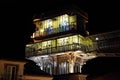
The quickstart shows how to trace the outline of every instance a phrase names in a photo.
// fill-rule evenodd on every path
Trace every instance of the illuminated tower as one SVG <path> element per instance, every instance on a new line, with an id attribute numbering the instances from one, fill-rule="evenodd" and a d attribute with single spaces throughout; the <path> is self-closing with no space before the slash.
<path id="1" fill-rule="evenodd" d="M 39 67 L 40 65 L 40 69 L 52 75 L 57 75 L 73 73 L 79 73 L 83 72 L 81 70 L 82 67 L 85 63 L 88 60 L 96 57 L 97 56 L 91 53 L 95 50 L 95 48 L 94 44 L 90 39 L 86 37 L 86 23 L 88 23 L 88 16 L 86 13 L 79 9 L 74 7 L 75 8 L 68 8 L 62 9 L 58 11 L 53 12 L 53 14 L 45 14 L 41 17 L 34 18 L 33 21 L 36 27 L 35 31 L 31 36 L 32 40 L 33 38 L 33 43 L 30 43 L 26 45 L 26 58 L 34 61 Z"/>

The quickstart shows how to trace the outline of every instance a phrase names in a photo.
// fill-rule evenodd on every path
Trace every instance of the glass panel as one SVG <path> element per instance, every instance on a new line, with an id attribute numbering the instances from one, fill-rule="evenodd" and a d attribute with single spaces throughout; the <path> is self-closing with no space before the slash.
<path id="1" fill-rule="evenodd" d="M 69 16 L 70 25 L 70 29 L 76 28 L 76 16 L 74 14 L 73 16 Z"/>
<path id="2" fill-rule="evenodd" d="M 56 53 L 57 52 L 57 48 L 52 48 L 52 53 Z"/>
<path id="3" fill-rule="evenodd" d="M 60 46 L 67 45 L 69 40 L 69 37 L 67 37 L 63 38 L 57 39 L 57 46 Z"/>
<path id="4" fill-rule="evenodd" d="M 35 36 L 37 37 L 38 36 L 43 36 L 44 34 L 43 22 L 39 22 L 39 27 L 36 28 Z"/>
<path id="5" fill-rule="evenodd" d="M 73 43 L 78 43 L 78 36 L 74 35 L 76 36 L 73 36 Z"/>
<path id="6" fill-rule="evenodd" d="M 49 20 L 45 20 L 45 30 L 46 34 L 52 34 L 53 26 L 53 24 L 52 19 L 47 19 Z"/>
<path id="7" fill-rule="evenodd" d="M 62 38 L 58 39 L 57 40 L 57 46 L 62 46 Z"/>
<path id="8" fill-rule="evenodd" d="M 38 54 L 41 54 L 42 52 L 42 44 L 40 43 L 36 43 L 37 46 L 36 51 L 38 51 L 34 53 Z"/>
<path id="9" fill-rule="evenodd" d="M 47 48 L 51 48 L 51 41 L 47 41 L 46 49 Z"/>
<path id="10" fill-rule="evenodd" d="M 37 49 L 42 49 L 42 44 L 41 43 L 37 43 Z"/>
<path id="11" fill-rule="evenodd" d="M 42 37 L 43 36 L 46 34 L 45 31 L 45 21 L 41 21 L 41 26 L 39 30 Z"/>
<path id="12" fill-rule="evenodd" d="M 82 36 L 79 36 L 79 44 L 83 44 L 84 42 L 83 43 L 84 39 Z"/>
<path id="13" fill-rule="evenodd" d="M 69 37 L 65 37 L 63 43 L 65 44 L 63 45 L 68 45 Z"/>
<path id="14" fill-rule="evenodd" d="M 42 49 L 46 49 L 47 47 L 46 48 L 47 44 L 47 41 L 43 42 L 42 43 Z"/>
<path id="15" fill-rule="evenodd" d="M 56 47 L 56 40 L 52 40 L 51 43 L 51 47 Z"/>
<path id="16" fill-rule="evenodd" d="M 72 36 L 70 36 L 69 39 L 68 44 L 72 44 L 73 43 L 72 38 Z"/>
<path id="17" fill-rule="evenodd" d="M 58 17 L 56 17 L 52 19 L 53 23 L 53 28 L 55 28 L 53 29 L 58 28 Z"/>
<path id="18" fill-rule="evenodd" d="M 59 32 L 61 32 L 69 30 L 69 23 L 68 19 L 69 21 L 68 16 L 67 14 L 60 16 L 59 23 Z"/>

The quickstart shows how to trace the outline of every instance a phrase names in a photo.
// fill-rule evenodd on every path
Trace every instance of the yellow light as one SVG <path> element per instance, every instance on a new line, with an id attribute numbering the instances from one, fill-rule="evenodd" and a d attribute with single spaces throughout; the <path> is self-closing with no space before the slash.
<path id="1" fill-rule="evenodd" d="M 41 28 L 40 32 L 44 32 L 43 28 L 42 30 Z"/>

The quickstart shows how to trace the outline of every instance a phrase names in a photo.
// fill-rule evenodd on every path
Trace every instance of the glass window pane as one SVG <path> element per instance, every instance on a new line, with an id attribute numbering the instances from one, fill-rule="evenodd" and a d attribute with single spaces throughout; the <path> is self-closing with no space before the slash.
<path id="1" fill-rule="evenodd" d="M 51 43 L 52 47 L 56 47 L 56 40 L 52 40 Z"/>
<path id="2" fill-rule="evenodd" d="M 73 36 L 73 43 L 78 43 L 78 36 L 74 35 L 76 36 Z"/>
<path id="3" fill-rule="evenodd" d="M 47 44 L 46 40 L 45 42 L 42 42 L 42 49 L 46 49 Z"/>

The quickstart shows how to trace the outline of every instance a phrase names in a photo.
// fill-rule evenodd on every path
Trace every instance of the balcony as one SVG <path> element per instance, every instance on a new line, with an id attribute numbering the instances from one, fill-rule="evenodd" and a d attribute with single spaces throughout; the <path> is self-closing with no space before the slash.
<path id="1" fill-rule="evenodd" d="M 32 38 L 37 39 L 43 38 L 54 34 L 55 36 L 55 34 L 58 35 L 58 33 L 62 33 L 62 35 L 64 31 L 64 33 L 67 32 L 74 31 L 76 26 L 75 25 L 71 23 L 72 24 L 64 26 L 60 26 L 57 28 L 52 28 L 54 29 L 50 28 L 47 28 L 44 30 L 34 32 Z"/>
<path id="2" fill-rule="evenodd" d="M 93 46 L 86 46 L 81 44 L 76 43 L 72 44 L 66 45 L 54 47 L 44 49 L 40 49 L 36 50 L 34 48 L 28 47 L 26 49 L 26 57 L 34 56 L 43 55 L 53 54 L 58 53 L 70 51 L 74 51 L 79 50 L 87 52 L 94 51 L 95 49 L 95 47 Z"/>

